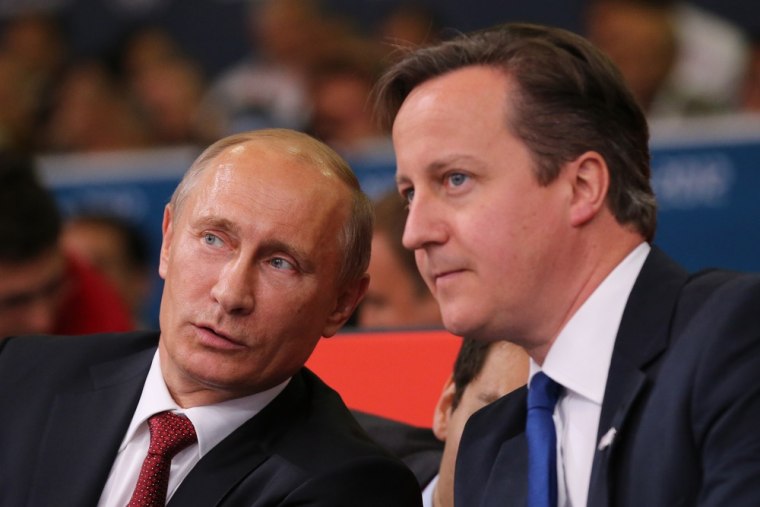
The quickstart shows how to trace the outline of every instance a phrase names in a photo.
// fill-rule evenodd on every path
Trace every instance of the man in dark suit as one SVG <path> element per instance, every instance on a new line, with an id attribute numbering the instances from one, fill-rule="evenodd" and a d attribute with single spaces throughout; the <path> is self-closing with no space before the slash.
<path id="1" fill-rule="evenodd" d="M 304 134 L 283 130 L 267 130 L 231 136 L 212 145 L 199 157 L 182 180 L 165 211 L 159 271 L 165 282 L 160 315 L 161 332 L 75 337 L 13 337 L 0 342 L 0 489 L 0 505 L 72 505 L 131 506 L 150 494 L 159 498 L 153 505 L 203 506 L 368 505 L 374 506 L 419 505 L 419 489 L 410 471 L 371 441 L 336 394 L 303 366 L 321 336 L 331 337 L 349 317 L 366 290 L 371 231 L 371 206 L 349 167 L 329 148 Z M 162 456 L 158 434 L 181 434 L 184 446 Z M 148 464 L 157 459 L 172 464 L 161 487 Z M 149 448 L 156 457 L 144 459 Z"/>
<path id="2" fill-rule="evenodd" d="M 457 461 L 455 501 L 458 506 L 516 505 L 617 506 L 760 505 L 760 372 L 760 279 L 756 276 L 715 272 L 691 276 L 650 243 L 655 233 L 656 205 L 650 182 L 647 122 L 611 61 L 581 37 L 559 29 L 513 23 L 468 35 L 408 54 L 385 74 L 378 85 L 378 103 L 392 129 L 397 158 L 397 187 L 410 206 L 403 243 L 416 252 L 417 264 L 440 305 L 445 326 L 454 333 L 488 341 L 507 339 L 522 346 L 531 357 L 531 387 L 505 397 L 469 418 Z"/>

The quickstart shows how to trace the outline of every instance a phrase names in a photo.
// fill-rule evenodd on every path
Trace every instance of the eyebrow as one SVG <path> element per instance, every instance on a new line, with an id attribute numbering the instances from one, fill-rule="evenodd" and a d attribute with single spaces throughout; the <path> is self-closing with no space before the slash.
<path id="1" fill-rule="evenodd" d="M 236 233 L 240 231 L 240 227 L 233 222 L 227 219 L 214 216 L 202 216 L 196 221 L 195 226 L 206 227 L 212 227 L 229 231 Z"/>

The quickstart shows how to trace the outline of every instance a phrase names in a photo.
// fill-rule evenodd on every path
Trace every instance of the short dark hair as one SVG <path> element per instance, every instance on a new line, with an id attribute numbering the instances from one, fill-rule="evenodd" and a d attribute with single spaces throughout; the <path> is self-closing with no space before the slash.
<path id="1" fill-rule="evenodd" d="M 499 342 L 490 342 L 477 340 L 470 338 L 463 338 L 461 347 L 455 360 L 453 371 L 453 377 L 455 389 L 451 407 L 453 411 L 458 407 L 465 389 L 481 372 L 485 363 L 489 350 L 490 346 Z"/>
<path id="2" fill-rule="evenodd" d="M 407 216 L 406 203 L 397 191 L 393 190 L 384 194 L 374 202 L 374 232 L 384 234 L 390 246 L 393 253 L 401 263 L 403 267 L 413 284 L 417 295 L 430 295 L 429 290 L 417 267 L 414 251 L 404 248 L 402 241 Z"/>
<path id="3" fill-rule="evenodd" d="M 32 260 L 56 246 L 61 232 L 61 217 L 55 200 L 52 194 L 41 182 L 35 172 L 32 162 L 27 158 L 0 152 L 0 239 L 0 262 L 19 263 Z"/>
<path id="4" fill-rule="evenodd" d="M 656 227 L 656 204 L 650 181 L 649 131 L 645 117 L 618 70 L 608 57 L 584 38 L 566 30 L 529 24 L 514 23 L 498 26 L 458 37 L 435 45 L 410 52 L 383 75 L 375 88 L 376 107 L 382 121 L 389 127 L 409 93 L 417 86 L 431 79 L 465 67 L 486 66 L 498 69 L 515 81 L 518 92 L 511 97 L 505 120 L 511 132 L 523 141 L 532 153 L 537 181 L 547 186 L 557 177 L 563 165 L 588 151 L 596 151 L 605 159 L 610 171 L 610 186 L 607 197 L 607 205 L 619 223 L 634 226 L 649 242 L 653 239 Z"/>

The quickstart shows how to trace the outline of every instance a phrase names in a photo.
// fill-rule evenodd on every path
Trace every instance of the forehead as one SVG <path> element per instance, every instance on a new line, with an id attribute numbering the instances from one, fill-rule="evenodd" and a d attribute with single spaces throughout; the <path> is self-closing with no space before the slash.
<path id="1" fill-rule="evenodd" d="M 320 225 L 334 220 L 349 208 L 350 192 L 346 185 L 331 171 L 289 150 L 287 146 L 276 142 L 271 145 L 260 142 L 248 142 L 227 149 L 207 162 L 206 169 L 201 173 L 188 198 L 188 204 L 195 214 L 229 214 L 235 212 L 239 221 L 263 222 L 265 215 L 270 219 L 274 217 L 284 226 L 298 223 Z"/>
<path id="2" fill-rule="evenodd" d="M 516 90 L 516 86 L 502 70 L 484 66 L 473 66 L 457 70 L 437 77 L 421 84 L 411 91 L 399 110 L 393 125 L 392 136 L 398 159 L 398 174 L 402 179 L 410 167 L 417 167 L 462 156 L 479 156 L 503 141 L 505 135 L 510 136 L 507 124 L 511 96 Z"/>
<path id="3" fill-rule="evenodd" d="M 421 83 L 410 92 L 402 104 L 394 122 L 394 131 L 420 115 L 435 115 L 443 118 L 453 116 L 469 115 L 479 123 L 495 120 L 502 124 L 508 103 L 507 97 L 517 91 L 516 84 L 503 70 L 494 67 L 478 65 L 461 68 L 436 77 Z"/>

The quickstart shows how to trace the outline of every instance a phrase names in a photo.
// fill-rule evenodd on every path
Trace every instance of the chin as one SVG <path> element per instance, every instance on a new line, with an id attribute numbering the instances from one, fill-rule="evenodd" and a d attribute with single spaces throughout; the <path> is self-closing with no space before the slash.
<path id="1" fill-rule="evenodd" d="M 442 308 L 442 318 L 444 326 L 449 332 L 458 336 L 471 336 L 474 324 L 472 320 L 472 315 L 461 311 L 458 309 L 448 309 Z"/>

